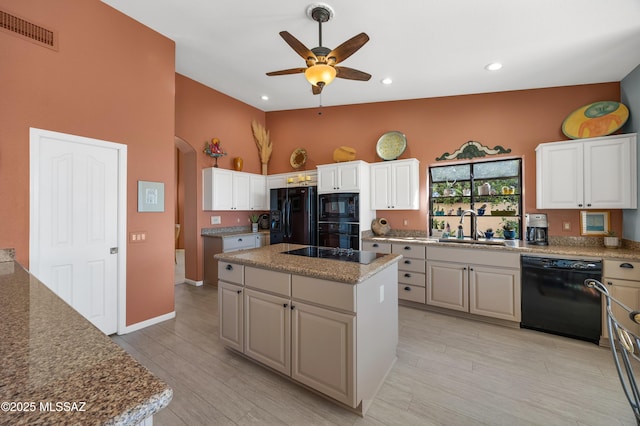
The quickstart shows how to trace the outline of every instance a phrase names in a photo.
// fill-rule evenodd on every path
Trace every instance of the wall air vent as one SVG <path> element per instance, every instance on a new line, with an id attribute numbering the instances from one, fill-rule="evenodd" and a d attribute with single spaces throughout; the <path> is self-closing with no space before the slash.
<path id="1" fill-rule="evenodd" d="M 0 31 L 14 35 L 37 44 L 57 51 L 58 38 L 56 32 L 33 23 L 26 20 L 6 11 L 0 10 Z"/>

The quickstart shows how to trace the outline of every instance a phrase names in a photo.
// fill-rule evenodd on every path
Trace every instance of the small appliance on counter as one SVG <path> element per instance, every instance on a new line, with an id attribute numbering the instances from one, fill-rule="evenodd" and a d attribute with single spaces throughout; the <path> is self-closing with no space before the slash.
<path id="1" fill-rule="evenodd" d="M 547 215 L 543 213 L 533 213 L 529 214 L 525 214 L 526 232 L 526 241 L 528 244 L 539 245 L 548 245 L 548 226 Z"/>

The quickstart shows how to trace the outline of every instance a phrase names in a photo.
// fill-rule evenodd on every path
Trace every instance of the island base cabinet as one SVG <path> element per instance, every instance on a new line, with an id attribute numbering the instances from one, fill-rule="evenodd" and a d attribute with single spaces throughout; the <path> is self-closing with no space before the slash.
<path id="1" fill-rule="evenodd" d="M 520 322 L 521 318 L 520 272 L 516 270 L 501 270 L 498 268 L 487 268 L 474 265 L 469 268 L 470 277 L 469 290 L 469 313 L 507 320 Z"/>
<path id="2" fill-rule="evenodd" d="M 469 312 L 468 287 L 468 276 L 466 266 L 454 263 L 441 262 L 437 261 L 428 261 L 427 266 L 428 274 L 427 281 L 426 304 L 464 312 Z"/>
<path id="3" fill-rule="evenodd" d="M 243 287 L 222 281 L 218 281 L 218 288 L 219 327 L 219 336 L 223 344 L 242 353 L 244 348 L 243 303 Z"/>
<path id="4" fill-rule="evenodd" d="M 357 406 L 354 388 L 355 378 L 355 364 L 354 338 L 355 316 L 316 307 L 301 303 L 295 303 L 292 310 L 292 378 L 325 394 L 353 408 Z"/>
<path id="5" fill-rule="evenodd" d="M 291 311 L 289 299 L 251 290 L 245 288 L 245 323 L 246 327 L 244 345 L 246 355 L 286 375 L 290 375 L 290 356 L 291 352 L 290 343 L 290 325 Z"/>

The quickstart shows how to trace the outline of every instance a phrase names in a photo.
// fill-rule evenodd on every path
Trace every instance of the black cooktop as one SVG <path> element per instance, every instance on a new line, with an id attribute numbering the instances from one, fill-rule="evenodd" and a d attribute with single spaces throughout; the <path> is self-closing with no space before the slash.
<path id="1" fill-rule="evenodd" d="M 368 264 L 375 260 L 376 258 L 384 256 L 384 254 L 366 251 L 361 251 L 350 249 L 318 247 L 313 246 L 282 252 L 286 254 L 296 255 L 300 256 L 321 258 L 335 260 L 353 262 L 363 264 Z"/>

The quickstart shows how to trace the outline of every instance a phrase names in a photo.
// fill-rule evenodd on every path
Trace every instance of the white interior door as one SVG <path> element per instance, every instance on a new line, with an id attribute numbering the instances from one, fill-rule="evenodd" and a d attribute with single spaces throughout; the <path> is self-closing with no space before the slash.
<path id="1" fill-rule="evenodd" d="M 118 332 L 119 280 L 124 278 L 119 272 L 119 260 L 124 258 L 124 252 L 119 252 L 119 242 L 121 195 L 121 187 L 119 183 L 123 145 L 97 140 L 36 129 L 31 129 L 30 145 L 31 153 L 30 173 L 31 177 L 30 272 L 98 328 L 106 334 Z"/>

